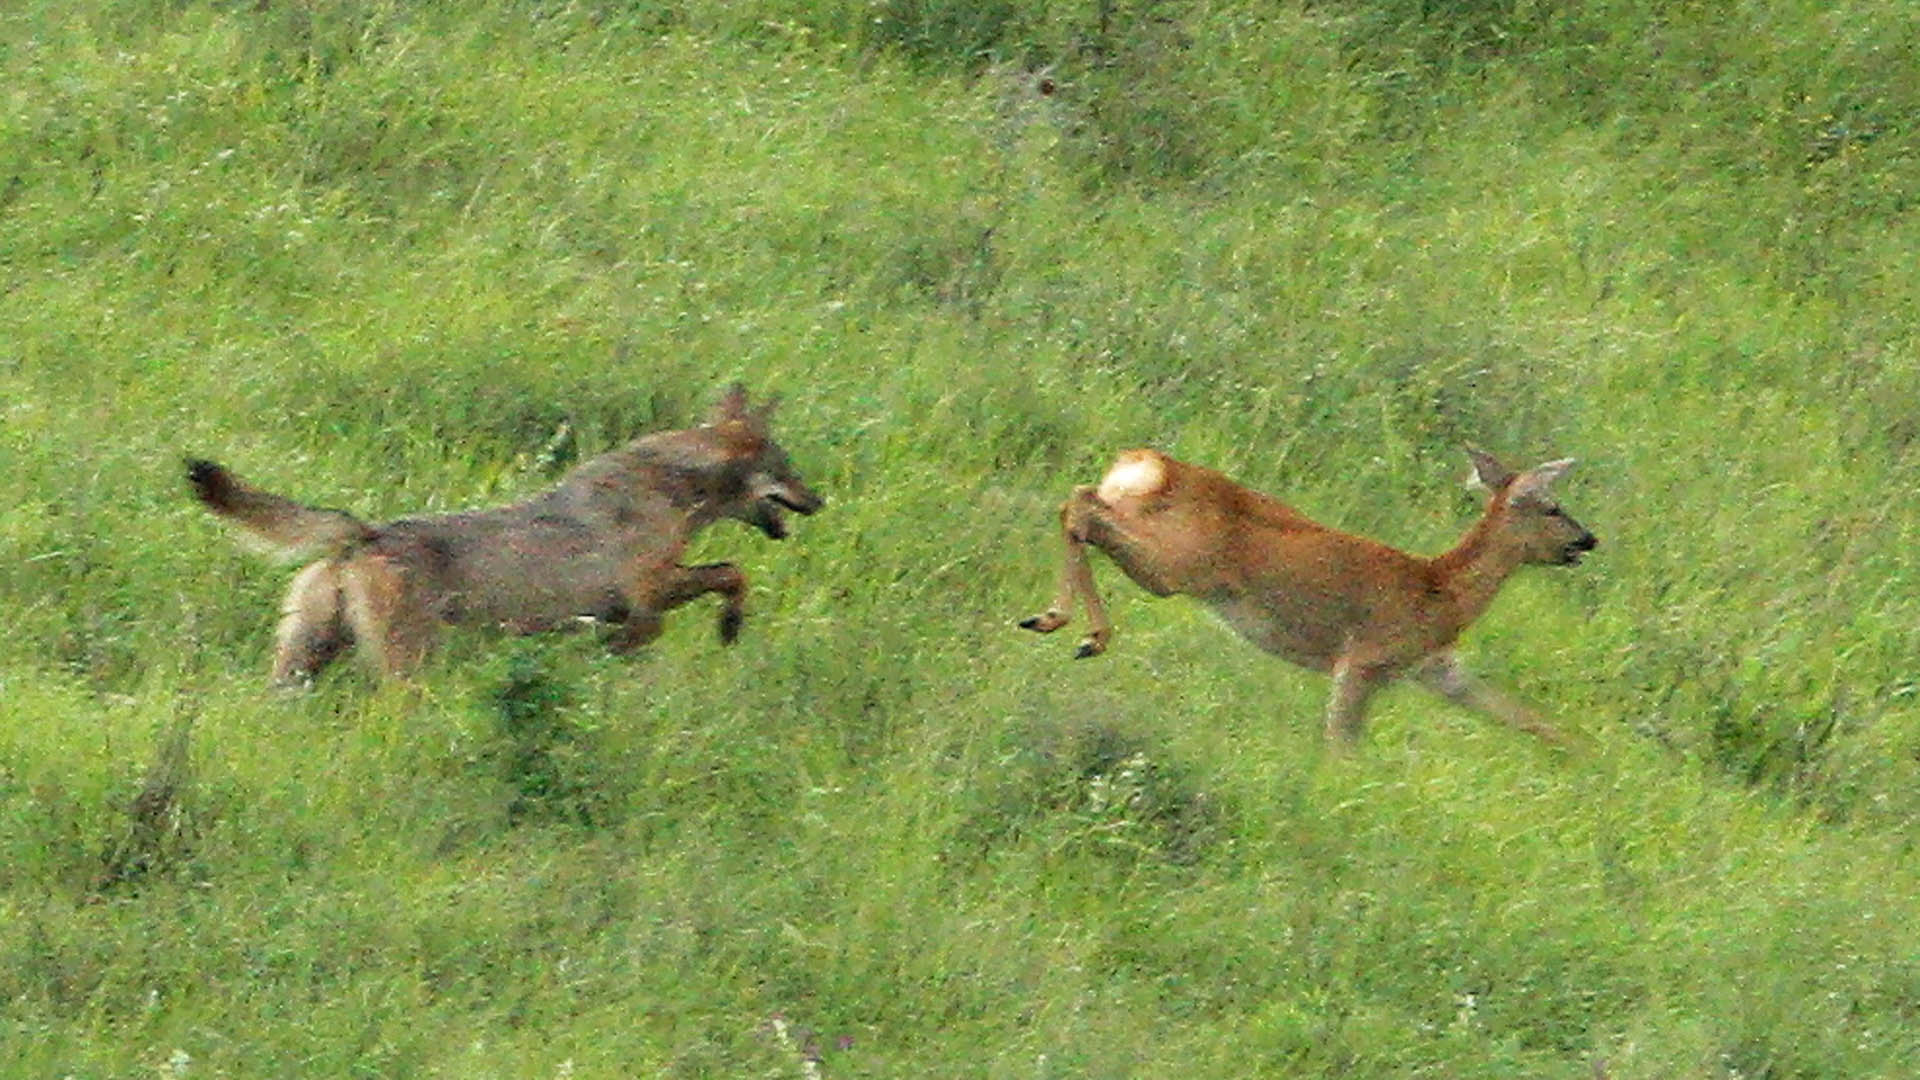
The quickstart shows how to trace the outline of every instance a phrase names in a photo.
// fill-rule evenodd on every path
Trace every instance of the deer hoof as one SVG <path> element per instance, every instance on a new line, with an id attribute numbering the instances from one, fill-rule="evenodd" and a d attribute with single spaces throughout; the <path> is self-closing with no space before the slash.
<path id="1" fill-rule="evenodd" d="M 1053 611 L 1050 611 L 1021 620 L 1018 625 L 1022 628 L 1040 633 L 1051 633 L 1067 623 L 1068 619 L 1066 615 Z"/>

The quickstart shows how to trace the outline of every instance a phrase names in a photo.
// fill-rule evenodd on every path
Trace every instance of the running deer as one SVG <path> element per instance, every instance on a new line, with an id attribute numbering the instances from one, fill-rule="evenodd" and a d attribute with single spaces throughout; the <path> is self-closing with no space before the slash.
<path id="1" fill-rule="evenodd" d="M 1367 702 L 1389 680 L 1408 673 L 1449 700 L 1560 746 L 1568 739 L 1519 702 L 1471 677 L 1452 651 L 1461 632 L 1488 607 L 1507 578 L 1522 565 L 1574 565 L 1598 544 L 1594 535 L 1560 509 L 1549 488 L 1574 462 L 1559 459 L 1516 474 L 1485 453 L 1469 449 L 1476 479 L 1489 493 L 1484 515 L 1449 552 L 1428 559 L 1318 524 L 1282 502 L 1238 484 L 1216 471 L 1179 461 L 1151 449 L 1123 451 L 1097 487 L 1077 486 L 1060 509 L 1065 548 L 1058 592 L 1050 608 L 1018 625 L 1047 634 L 1067 624 L 1076 597 L 1086 608 L 1090 628 L 1075 656 L 1094 657 L 1107 649 L 1113 628 L 1092 576 L 1087 547 L 1102 549 L 1134 582 L 1156 596 L 1190 595 L 1208 604 L 1247 641 L 1298 665 L 1332 674 L 1333 684 L 1325 718 L 1328 739 L 1349 746 L 1361 736 Z"/>

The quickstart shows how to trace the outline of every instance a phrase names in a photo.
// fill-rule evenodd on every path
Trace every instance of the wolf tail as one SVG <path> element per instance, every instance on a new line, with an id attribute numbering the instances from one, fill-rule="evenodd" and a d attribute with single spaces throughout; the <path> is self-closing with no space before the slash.
<path id="1" fill-rule="evenodd" d="M 215 514 L 239 526 L 275 553 L 293 557 L 334 553 L 354 543 L 374 538 L 376 530 L 344 511 L 308 506 L 247 485 L 224 467 L 207 460 L 189 459 L 186 463 L 188 479 L 199 501 Z"/>

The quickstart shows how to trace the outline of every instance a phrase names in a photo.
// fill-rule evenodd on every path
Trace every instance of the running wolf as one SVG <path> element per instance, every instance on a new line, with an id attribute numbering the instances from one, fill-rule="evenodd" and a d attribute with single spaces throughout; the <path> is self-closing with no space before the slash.
<path id="1" fill-rule="evenodd" d="M 518 634 L 563 629 L 590 618 L 615 626 L 608 643 L 618 653 L 643 645 L 659 635 L 663 614 L 709 592 L 724 595 L 718 626 L 722 642 L 733 643 L 744 620 L 746 576 L 730 562 L 684 567 L 678 561 L 694 534 L 720 517 L 741 520 L 777 540 L 787 536 L 785 510 L 810 516 L 824 504 L 804 483 L 767 430 L 773 401 L 753 409 L 739 384 L 724 395 L 704 426 L 647 435 L 575 467 L 552 491 L 503 507 L 407 518 L 372 526 L 341 510 L 313 507 L 252 487 L 217 463 L 189 459 L 186 474 L 200 503 L 273 549 L 301 556 L 320 555 L 296 575 L 283 602 L 272 674 L 276 686 L 305 684 L 350 646 L 358 646 L 378 674 L 399 678 L 414 670 L 430 649 L 440 624 L 492 625 Z"/>

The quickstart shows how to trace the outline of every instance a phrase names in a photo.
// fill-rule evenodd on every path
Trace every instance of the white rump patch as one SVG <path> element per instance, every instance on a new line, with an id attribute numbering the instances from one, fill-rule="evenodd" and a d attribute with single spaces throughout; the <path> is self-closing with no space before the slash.
<path id="1" fill-rule="evenodd" d="M 1124 457 L 1111 468 L 1098 486 L 1097 495 L 1103 502 L 1111 502 L 1125 497 L 1149 494 L 1164 488 L 1166 481 L 1166 472 L 1163 463 L 1155 456 L 1143 455 Z"/>

